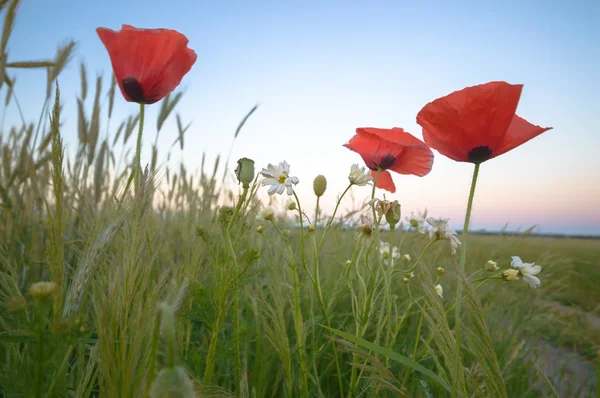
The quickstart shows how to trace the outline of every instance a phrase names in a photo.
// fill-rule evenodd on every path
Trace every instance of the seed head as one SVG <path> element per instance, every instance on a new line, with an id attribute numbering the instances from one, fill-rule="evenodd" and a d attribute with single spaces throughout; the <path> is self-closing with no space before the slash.
<path id="1" fill-rule="evenodd" d="M 243 184 L 243 188 L 248 188 L 250 183 L 254 180 L 255 170 L 254 166 L 255 162 L 248 158 L 240 158 L 237 163 L 237 167 L 235 170 L 236 176 L 239 182 L 239 183 Z"/>

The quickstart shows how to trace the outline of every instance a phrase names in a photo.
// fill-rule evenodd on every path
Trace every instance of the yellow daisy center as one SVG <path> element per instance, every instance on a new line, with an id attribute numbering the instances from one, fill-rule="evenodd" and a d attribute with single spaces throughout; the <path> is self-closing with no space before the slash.
<path id="1" fill-rule="evenodd" d="M 284 176 L 280 176 L 278 180 L 279 183 L 281 184 L 285 183 L 286 177 Z"/>

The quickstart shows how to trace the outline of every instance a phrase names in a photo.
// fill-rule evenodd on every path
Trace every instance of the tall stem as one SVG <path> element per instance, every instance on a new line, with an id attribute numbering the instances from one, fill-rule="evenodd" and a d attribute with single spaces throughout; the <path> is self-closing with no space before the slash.
<path id="1" fill-rule="evenodd" d="M 248 190 L 248 186 L 244 186 L 242 195 L 239 200 L 231 219 L 225 232 L 225 236 L 234 267 L 233 273 L 234 285 L 234 323 L 233 327 L 234 331 L 234 344 L 235 366 L 236 374 L 235 378 L 236 382 L 236 397 L 240 397 L 240 383 L 241 371 L 239 325 L 239 269 L 235 252 L 230 235 L 231 230 L 235 220 L 239 213 L 240 209 L 246 198 Z"/>
<path id="2" fill-rule="evenodd" d="M 327 312 L 327 308 L 324 300 L 320 282 L 319 269 L 319 256 L 318 249 L 315 236 L 313 234 L 313 245 L 315 252 L 314 277 L 314 286 L 318 301 L 319 301 L 327 327 L 331 329 L 330 319 Z M 340 393 L 340 397 L 344 397 L 344 389 L 339 358 L 336 346 L 335 340 L 332 338 L 331 343 L 333 351 L 338 381 L 338 386 Z M 330 331 L 331 337 L 334 337 L 332 332 Z"/>
<path id="3" fill-rule="evenodd" d="M 144 114 L 145 104 L 140 102 L 139 126 L 136 147 L 136 158 L 134 178 L 135 186 L 135 192 L 137 193 L 139 190 L 139 185 L 141 170 L 141 150 L 142 136 L 144 121 Z"/>
<path id="4" fill-rule="evenodd" d="M 468 230 L 476 185 L 480 164 L 476 163 L 474 169 L 464 223 L 461 238 L 461 255 L 458 273 L 458 277 L 456 297 L 455 316 L 456 346 L 455 356 L 456 362 L 454 372 L 452 393 L 452 397 L 456 397 L 457 393 L 460 367 L 461 367 L 461 336 L 461 302 L 463 286 L 463 282 L 462 278 L 464 271 L 466 259 L 466 253 Z"/>
<path id="5" fill-rule="evenodd" d="M 239 275 L 237 260 L 232 242 L 228 231 L 227 229 L 225 236 L 234 267 L 233 273 L 234 285 L 234 323 L 233 327 L 234 331 L 234 344 L 235 366 L 236 376 L 235 374 L 236 386 L 236 397 L 240 397 L 240 379 L 241 373 L 240 350 L 239 325 L 239 290 L 238 279 Z"/>
<path id="6" fill-rule="evenodd" d="M 340 204 L 342 199 L 348 191 L 349 191 L 353 184 L 349 184 L 342 194 L 339 198 L 334 209 L 334 211 L 327 223 L 325 230 L 320 238 L 317 251 L 320 252 L 320 250 L 324 241 L 324 239 L 328 232 L 334 220 Z"/>

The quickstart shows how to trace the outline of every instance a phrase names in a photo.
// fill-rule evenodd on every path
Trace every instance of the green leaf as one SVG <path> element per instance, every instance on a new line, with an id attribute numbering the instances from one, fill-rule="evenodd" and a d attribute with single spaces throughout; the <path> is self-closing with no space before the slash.
<path id="1" fill-rule="evenodd" d="M 406 357 L 378 345 L 344 332 L 321 325 L 323 327 L 333 333 L 357 345 L 375 352 L 400 363 L 413 369 L 414 371 L 419 372 L 435 381 L 450 393 L 452 391 L 446 382 L 442 378 L 423 366 L 412 360 Z"/>
<path id="2" fill-rule="evenodd" d="M 55 62 L 51 61 L 25 61 L 23 62 L 10 62 L 5 65 L 8 68 L 40 68 L 51 67 L 55 66 Z"/>

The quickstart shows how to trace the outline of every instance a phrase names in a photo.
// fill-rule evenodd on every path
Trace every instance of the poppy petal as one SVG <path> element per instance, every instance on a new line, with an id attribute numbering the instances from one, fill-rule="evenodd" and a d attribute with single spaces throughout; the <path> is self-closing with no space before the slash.
<path id="1" fill-rule="evenodd" d="M 425 143 L 442 154 L 456 161 L 471 162 L 469 158 L 469 152 L 475 148 L 486 147 L 492 151 L 492 157 L 513 119 L 519 102 L 523 86 L 521 83 L 516 85 L 500 81 L 496 81 L 474 86 L 468 87 L 432 101 L 423 107 L 417 116 L 417 123 L 422 127 Z"/>
<path id="2" fill-rule="evenodd" d="M 387 129 L 367 127 L 357 128 L 356 131 L 357 134 L 369 134 L 374 135 L 388 141 L 405 146 L 416 145 L 423 145 L 424 143 L 416 137 L 405 131 L 401 128 L 395 127 L 391 129 Z"/>
<path id="3" fill-rule="evenodd" d="M 344 144 L 345 147 L 361 155 L 365 163 L 370 169 L 375 170 L 379 167 L 386 169 L 390 167 L 384 163 L 392 164 L 401 154 L 406 149 L 404 147 L 382 139 L 372 134 L 357 134 L 346 144 Z"/>
<path id="4" fill-rule="evenodd" d="M 512 122 L 502 140 L 493 152 L 492 157 L 498 156 L 515 148 L 536 137 L 546 131 L 552 129 L 552 127 L 542 127 L 531 123 L 515 114 L 512 121 Z"/>
<path id="5" fill-rule="evenodd" d="M 121 91 L 126 100 L 132 102 L 155 103 L 171 92 L 178 86 L 184 76 L 191 68 L 197 58 L 196 53 L 187 47 L 188 39 L 182 34 L 176 31 L 168 29 L 139 29 L 129 25 L 123 25 L 121 31 L 115 31 L 105 28 L 97 28 L 96 31 L 107 50 L 111 59 L 112 67 Z"/>
<path id="6" fill-rule="evenodd" d="M 377 188 L 383 189 L 391 193 L 395 193 L 396 189 L 395 185 L 392 178 L 391 173 L 385 170 L 382 170 L 379 175 L 376 185 Z M 374 182 L 376 177 L 377 173 L 376 171 L 370 171 Z"/>
<path id="7" fill-rule="evenodd" d="M 422 177 L 428 174 L 431 170 L 433 165 L 434 157 L 433 153 L 429 147 L 422 142 L 421 145 L 417 145 L 406 147 L 402 153 L 389 169 L 400 174 L 408 174 Z"/>

